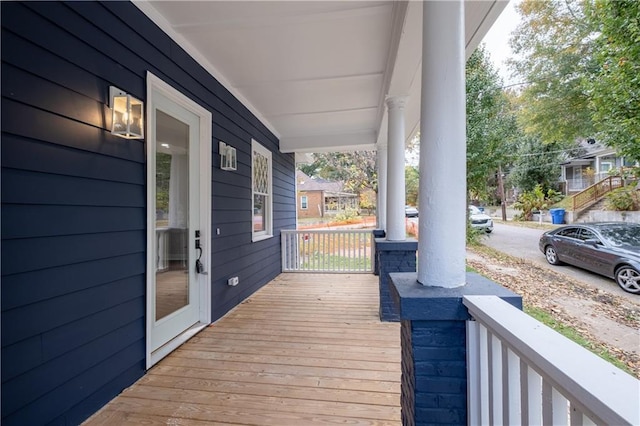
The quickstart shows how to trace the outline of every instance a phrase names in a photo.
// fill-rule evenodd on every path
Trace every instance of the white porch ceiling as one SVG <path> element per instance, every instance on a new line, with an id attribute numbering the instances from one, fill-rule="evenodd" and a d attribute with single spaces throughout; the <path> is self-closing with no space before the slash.
<path id="1" fill-rule="evenodd" d="M 332 150 L 373 149 L 386 142 L 386 110 L 384 101 L 387 95 L 409 95 L 406 113 L 407 136 L 414 134 L 419 126 L 421 46 L 422 30 L 422 2 L 418 1 L 159 1 L 135 1 L 136 5 L 197 60 L 237 97 L 280 138 L 281 152 L 318 152 Z M 467 57 L 472 53 L 506 5 L 507 1 L 495 0 L 465 1 L 466 15 L 466 47 Z"/>

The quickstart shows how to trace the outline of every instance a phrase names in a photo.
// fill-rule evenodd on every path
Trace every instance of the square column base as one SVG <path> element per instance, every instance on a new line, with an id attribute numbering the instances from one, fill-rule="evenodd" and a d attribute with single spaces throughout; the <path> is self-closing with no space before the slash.
<path id="1" fill-rule="evenodd" d="M 380 299 L 379 316 L 381 321 L 394 322 L 399 321 L 399 314 L 391 296 L 389 284 L 390 282 L 389 274 L 400 272 L 416 272 L 416 255 L 418 244 L 417 240 L 413 239 L 402 241 L 389 241 L 382 239 L 376 239 L 376 257 L 379 270 L 379 285 Z"/>
<path id="2" fill-rule="evenodd" d="M 475 273 L 467 273 L 467 285 L 455 288 L 427 287 L 417 282 L 417 273 L 391 273 L 390 292 L 397 306 L 401 322 L 402 369 L 401 392 L 402 422 L 404 426 L 432 425 L 466 425 L 468 409 L 467 392 L 466 323 L 471 317 L 462 302 L 465 295 L 490 295 L 499 297 L 517 308 L 522 310 L 522 297 Z"/>
<path id="3" fill-rule="evenodd" d="M 376 250 L 377 245 L 376 241 L 379 239 L 383 240 L 386 236 L 385 230 L 381 229 L 376 229 L 372 231 L 373 233 L 374 242 L 373 271 L 374 275 L 379 276 L 379 267 L 378 263 L 377 248 Z"/>

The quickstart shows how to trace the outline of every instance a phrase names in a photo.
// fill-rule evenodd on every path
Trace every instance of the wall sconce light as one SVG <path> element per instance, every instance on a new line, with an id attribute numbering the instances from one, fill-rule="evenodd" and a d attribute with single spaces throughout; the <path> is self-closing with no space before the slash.
<path id="1" fill-rule="evenodd" d="M 144 139 L 144 124 L 143 119 L 144 103 L 138 99 L 123 91 L 113 86 L 110 86 L 110 107 L 112 110 L 112 125 L 111 134 L 128 139 Z"/>
<path id="2" fill-rule="evenodd" d="M 232 147 L 221 141 L 219 143 L 219 151 L 221 158 L 221 169 L 224 170 L 233 171 L 237 170 L 237 158 L 236 149 Z"/>

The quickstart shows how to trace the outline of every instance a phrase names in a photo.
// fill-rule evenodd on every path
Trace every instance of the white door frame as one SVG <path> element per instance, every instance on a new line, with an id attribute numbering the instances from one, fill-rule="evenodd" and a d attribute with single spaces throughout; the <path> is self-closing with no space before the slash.
<path id="1" fill-rule="evenodd" d="M 211 322 L 211 286 L 210 275 L 198 274 L 199 308 L 198 323 L 156 350 L 151 350 L 151 334 L 155 317 L 152 307 L 155 302 L 154 297 L 155 268 L 149 266 L 155 264 L 155 189 L 151 183 L 155 182 L 156 168 L 156 163 L 153 159 L 156 151 L 156 135 L 153 93 L 158 92 L 199 117 L 200 126 L 199 130 L 200 150 L 199 154 L 200 182 L 200 227 L 201 235 L 200 240 L 203 251 L 201 261 L 206 271 L 210 271 L 211 237 L 210 227 L 211 219 L 211 147 L 212 133 L 211 129 L 212 117 L 210 112 L 175 89 L 151 73 L 147 71 L 147 173 L 146 177 L 147 189 L 147 211 L 146 302 L 146 368 L 148 369 L 175 349 Z"/>

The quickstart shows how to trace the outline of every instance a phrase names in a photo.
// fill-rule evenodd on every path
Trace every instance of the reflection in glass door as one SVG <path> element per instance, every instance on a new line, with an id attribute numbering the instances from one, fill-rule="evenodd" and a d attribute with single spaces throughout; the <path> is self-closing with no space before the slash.
<path id="1" fill-rule="evenodd" d="M 156 226 L 157 244 L 156 293 L 155 297 L 156 311 L 155 320 L 159 320 L 187 305 L 189 301 L 189 276 L 188 265 L 194 263 L 189 259 L 188 240 L 189 218 L 189 159 L 188 135 L 189 129 L 187 125 L 159 110 L 156 114 L 157 131 L 156 158 Z"/>

